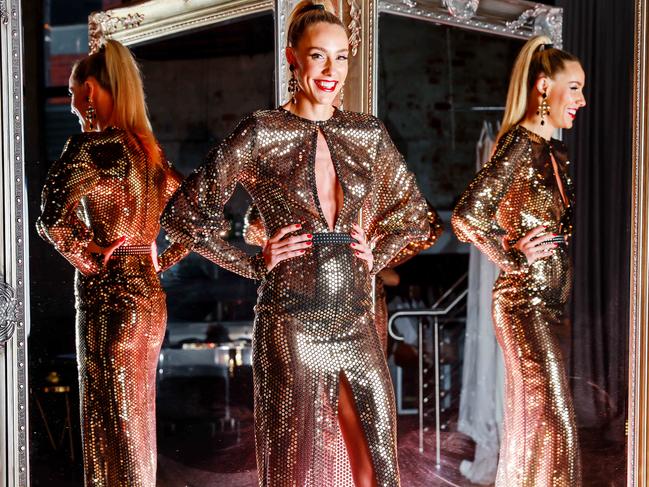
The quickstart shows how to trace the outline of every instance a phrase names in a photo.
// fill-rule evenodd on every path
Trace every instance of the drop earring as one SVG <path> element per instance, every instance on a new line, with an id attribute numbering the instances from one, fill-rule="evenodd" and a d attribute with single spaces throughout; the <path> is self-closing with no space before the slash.
<path id="1" fill-rule="evenodd" d="M 541 123 L 540 121 L 541 126 L 545 126 L 545 118 L 550 112 L 550 106 L 547 101 L 547 92 L 542 93 L 542 99 L 536 114 L 541 116 Z"/>
<path id="2" fill-rule="evenodd" d="M 90 98 L 90 97 L 87 98 L 88 106 L 85 111 L 85 118 L 88 124 L 89 130 L 92 131 L 94 130 L 94 122 L 96 118 L 96 111 L 94 107 Z"/>
<path id="3" fill-rule="evenodd" d="M 340 110 L 344 110 L 344 84 L 343 84 L 339 93 L 339 108 Z"/>
<path id="4" fill-rule="evenodd" d="M 291 77 L 288 83 L 288 91 L 291 97 L 291 102 L 296 105 L 296 101 L 295 94 L 299 91 L 299 87 L 294 71 L 294 66 L 291 64 L 289 67 L 291 73 Z"/>

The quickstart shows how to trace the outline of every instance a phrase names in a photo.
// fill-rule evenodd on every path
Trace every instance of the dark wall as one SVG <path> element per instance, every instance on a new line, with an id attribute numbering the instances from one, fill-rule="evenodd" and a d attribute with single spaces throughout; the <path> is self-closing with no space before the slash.
<path id="1" fill-rule="evenodd" d="M 632 158 L 631 143 L 632 127 L 634 2 L 630 0 L 562 0 L 558 3 L 565 8 L 564 33 L 565 48 L 580 58 L 586 74 L 586 95 L 588 106 L 580 112 L 574 129 L 566 133 L 566 140 L 572 154 L 576 192 L 575 239 L 574 252 L 575 278 L 572 310 L 574 343 L 581 344 L 574 347 L 570 363 L 579 422 L 584 426 L 603 429 L 609 439 L 624 441 L 628 385 L 629 267 L 630 258 L 631 190 Z"/>
<path id="2" fill-rule="evenodd" d="M 502 116 L 502 110 L 482 110 L 486 107 L 504 106 L 511 67 L 522 41 L 514 40 L 397 16 L 383 14 L 379 19 L 378 114 L 386 125 L 395 143 L 416 175 L 421 188 L 428 200 L 439 210 L 449 210 L 475 174 L 476 166 L 476 145 L 484 120 L 495 124 Z M 423 50 L 412 46 L 428 46 Z"/>

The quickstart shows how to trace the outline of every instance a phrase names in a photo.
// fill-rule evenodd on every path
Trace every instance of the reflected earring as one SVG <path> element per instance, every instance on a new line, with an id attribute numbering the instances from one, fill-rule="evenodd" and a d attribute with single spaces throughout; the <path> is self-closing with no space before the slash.
<path id="1" fill-rule="evenodd" d="M 542 93 L 542 100 L 536 114 L 541 116 L 541 121 L 540 123 L 543 127 L 545 124 L 545 118 L 550 112 L 550 106 L 547 101 L 547 92 Z"/>
<path id="2" fill-rule="evenodd" d="M 87 98 L 88 106 L 85 111 L 85 118 L 91 131 L 94 130 L 94 122 L 96 118 L 96 111 L 94 107 L 90 98 L 90 97 Z"/>
<path id="3" fill-rule="evenodd" d="M 291 96 L 291 102 L 296 105 L 296 100 L 295 96 L 296 94 L 299 90 L 299 86 L 296 78 L 295 77 L 294 70 L 294 66 L 290 64 L 289 68 L 291 73 L 291 78 L 289 79 L 288 86 L 288 91 Z"/>

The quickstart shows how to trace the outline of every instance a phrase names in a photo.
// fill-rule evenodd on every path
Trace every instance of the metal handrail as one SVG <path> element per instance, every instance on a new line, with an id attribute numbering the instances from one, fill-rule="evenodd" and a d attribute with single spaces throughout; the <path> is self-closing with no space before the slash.
<path id="1" fill-rule="evenodd" d="M 434 342 L 435 364 L 435 414 L 436 436 L 436 469 L 441 468 L 441 440 L 440 397 L 439 374 L 439 317 L 449 314 L 468 294 L 468 288 L 464 289 L 446 308 L 438 309 L 440 303 L 462 284 L 469 274 L 465 273 L 439 298 L 432 308 L 420 310 L 407 310 L 399 311 L 391 315 L 388 321 L 388 331 L 391 337 L 398 341 L 404 341 L 403 337 L 396 335 L 392 328 L 394 321 L 399 318 L 408 317 L 432 317 L 434 321 Z M 418 322 L 417 340 L 418 344 L 418 370 L 419 392 L 418 402 L 419 408 L 418 412 L 419 420 L 419 451 L 423 454 L 424 448 L 423 436 L 424 432 L 424 418 L 423 405 L 424 401 L 423 384 L 423 324 L 421 318 Z"/>

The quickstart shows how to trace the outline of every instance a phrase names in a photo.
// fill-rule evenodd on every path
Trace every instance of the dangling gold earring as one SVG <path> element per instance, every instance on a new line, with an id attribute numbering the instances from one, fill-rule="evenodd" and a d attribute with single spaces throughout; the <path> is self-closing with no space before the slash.
<path id="1" fill-rule="evenodd" d="M 288 83 L 288 91 L 291 96 L 291 102 L 296 105 L 296 100 L 295 96 L 299 89 L 298 80 L 295 78 L 294 67 L 292 64 L 289 67 L 291 73 L 291 77 Z"/>
<path id="2" fill-rule="evenodd" d="M 339 108 L 340 110 L 344 110 L 344 84 L 343 84 L 339 93 Z"/>
<path id="3" fill-rule="evenodd" d="M 542 93 L 542 100 L 536 114 L 541 116 L 541 123 L 540 121 L 541 126 L 545 126 L 545 117 L 550 114 L 550 106 L 547 101 L 547 92 Z"/>
<path id="4" fill-rule="evenodd" d="M 85 118 L 88 124 L 90 131 L 94 130 L 94 123 L 96 116 L 96 111 L 94 107 L 90 98 L 90 97 L 87 98 L 88 106 L 85 111 Z"/>

